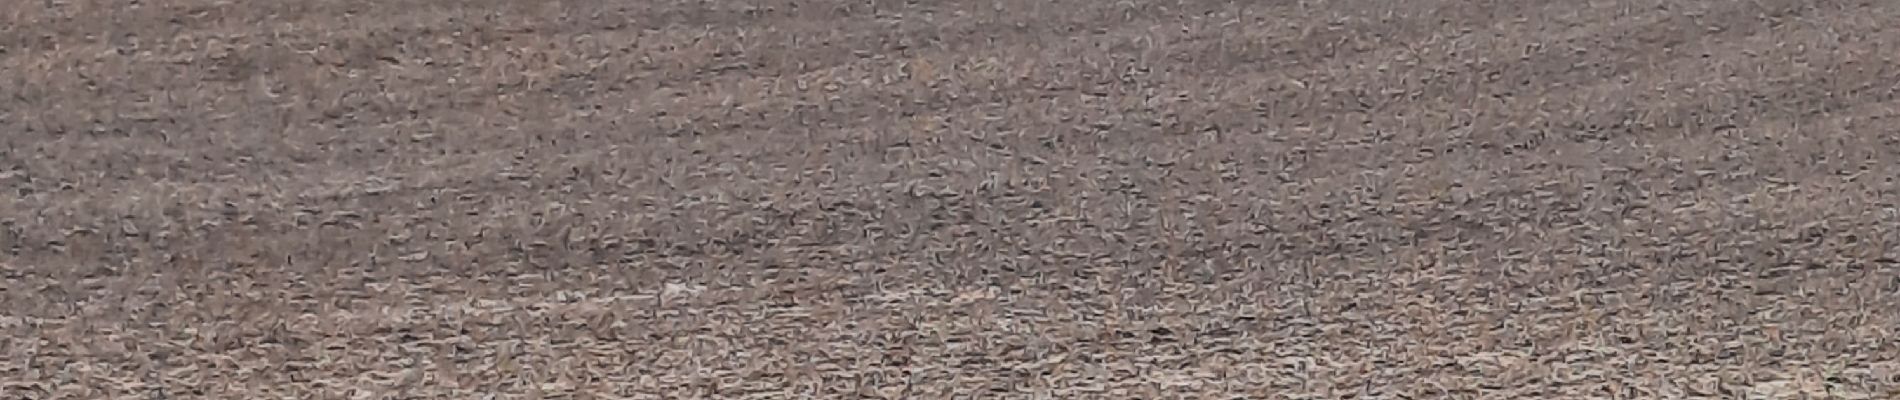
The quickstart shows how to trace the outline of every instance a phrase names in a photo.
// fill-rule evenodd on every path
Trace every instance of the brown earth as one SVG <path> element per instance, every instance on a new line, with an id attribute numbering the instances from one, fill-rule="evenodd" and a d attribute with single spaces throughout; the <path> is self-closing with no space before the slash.
<path id="1" fill-rule="evenodd" d="M 1900 165 L 1899 3 L 1877 1 L 1204 1 L 566 1 L 312 0 L 283 2 L 12 0 L 0 13 L 0 399 L 339 398 L 1343 398 L 1395 399 L 1900 398 Z"/>

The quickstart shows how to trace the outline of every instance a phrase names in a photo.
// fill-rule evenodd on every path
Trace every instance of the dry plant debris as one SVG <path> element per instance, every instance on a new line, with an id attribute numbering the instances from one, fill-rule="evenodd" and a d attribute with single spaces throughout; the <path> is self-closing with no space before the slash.
<path id="1" fill-rule="evenodd" d="M 45 0 L 0 8 L 0 399 L 595 399 L 766 398 L 1449 399 L 1900 399 L 1899 264 L 1899 7 L 1887 1 L 1370 1 L 547 1 L 315 0 L 282 2 Z"/>

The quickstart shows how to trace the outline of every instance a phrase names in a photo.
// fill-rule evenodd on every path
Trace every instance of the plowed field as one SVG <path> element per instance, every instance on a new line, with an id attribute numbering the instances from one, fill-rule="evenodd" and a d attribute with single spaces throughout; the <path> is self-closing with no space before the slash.
<path id="1" fill-rule="evenodd" d="M 889 1 L 9 0 L 0 15 L 0 399 L 663 399 L 706 398 L 1403 399 L 1900 398 L 1900 62 L 1900 2 L 1823 0 Z"/>

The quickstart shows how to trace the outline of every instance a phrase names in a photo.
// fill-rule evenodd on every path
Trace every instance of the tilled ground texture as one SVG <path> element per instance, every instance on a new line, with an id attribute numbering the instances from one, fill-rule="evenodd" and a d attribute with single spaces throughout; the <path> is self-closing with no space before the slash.
<path id="1" fill-rule="evenodd" d="M 1443 0 L 1223 1 L 688 1 L 316 0 L 275 2 L 50 0 L 7 2 L 0 20 L 0 399 L 936 398 L 1508 399 L 1779 398 L 1890 399 L 1900 395 L 1900 182 L 1900 99 L 1900 3 L 1880 1 Z"/>

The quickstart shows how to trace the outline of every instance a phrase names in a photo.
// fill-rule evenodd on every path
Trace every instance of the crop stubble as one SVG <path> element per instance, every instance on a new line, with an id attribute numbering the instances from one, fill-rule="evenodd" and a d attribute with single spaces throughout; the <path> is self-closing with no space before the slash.
<path id="1" fill-rule="evenodd" d="M 1891 398 L 1900 394 L 1900 348 L 1896 348 L 1896 131 L 1900 8 L 1875 1 L 1174 1 L 698 2 L 331 0 L 258 4 L 188 0 L 147 2 L 25 1 L 0 11 L 0 183 L 10 191 L 0 205 L 0 398 L 465 398 L 479 394 L 542 398 L 1779 398 Z"/>

